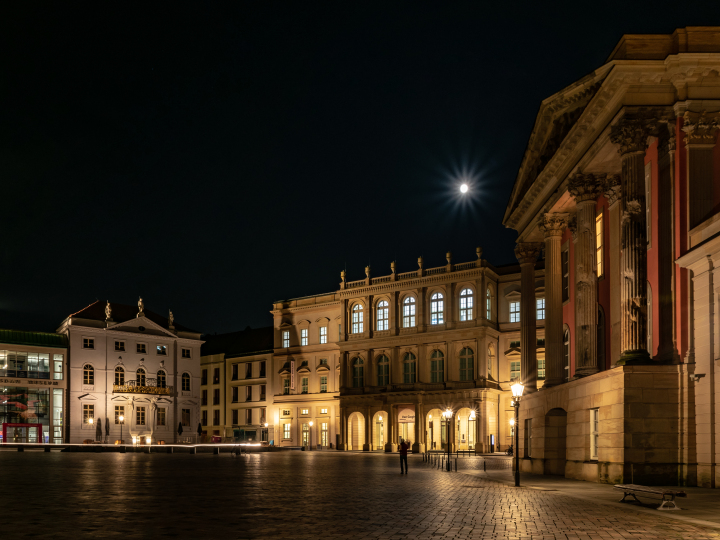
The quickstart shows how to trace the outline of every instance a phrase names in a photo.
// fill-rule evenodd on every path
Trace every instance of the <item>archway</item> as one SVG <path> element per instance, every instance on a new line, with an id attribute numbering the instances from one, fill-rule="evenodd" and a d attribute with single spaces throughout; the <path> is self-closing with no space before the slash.
<path id="1" fill-rule="evenodd" d="M 384 411 L 378 411 L 373 416 L 371 428 L 372 428 L 372 450 L 378 450 L 383 451 L 388 440 L 388 421 L 389 415 Z"/>
<path id="2" fill-rule="evenodd" d="M 455 448 L 458 450 L 474 450 L 476 443 L 476 426 L 477 419 L 475 410 L 466 407 L 460 409 L 456 414 L 455 419 L 456 423 L 455 438 Z"/>
<path id="3" fill-rule="evenodd" d="M 565 476 L 566 452 L 567 413 L 564 409 L 558 408 L 553 408 L 545 416 L 544 462 L 544 474 Z"/>
<path id="4" fill-rule="evenodd" d="M 426 418 L 426 427 L 427 425 L 426 439 L 427 443 L 426 448 L 430 451 L 440 451 L 445 449 L 446 434 L 445 422 L 442 416 L 442 409 L 435 408 L 428 411 Z"/>
<path id="5" fill-rule="evenodd" d="M 348 418 L 348 450 L 363 450 L 363 446 L 365 439 L 365 419 L 361 412 L 353 412 Z"/>

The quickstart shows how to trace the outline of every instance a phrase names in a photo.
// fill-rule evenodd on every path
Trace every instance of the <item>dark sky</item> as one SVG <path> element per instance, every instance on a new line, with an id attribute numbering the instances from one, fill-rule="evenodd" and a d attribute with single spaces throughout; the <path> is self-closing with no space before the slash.
<path id="1" fill-rule="evenodd" d="M 0 180 L 2 210 L 0 222 L 0 327 L 53 331 L 64 317 L 97 299 L 133 304 L 141 294 L 148 309 L 164 314 L 171 308 L 178 322 L 205 332 L 222 332 L 271 324 L 272 301 L 336 290 L 344 267 L 350 280 L 361 279 L 369 262 L 375 276 L 388 274 L 390 261 L 397 260 L 399 273 L 416 269 L 419 254 L 429 267 L 444 264 L 444 253 L 451 249 L 457 262 L 473 260 L 478 244 L 493 264 L 513 263 L 514 232 L 503 228 L 501 220 L 541 100 L 602 65 L 623 33 L 670 33 L 678 26 L 719 24 L 718 2 L 671 2 L 476 2 L 291 3 L 234 3 L 223 9 L 211 3 L 114 3 L 91 4 L 6 2 L 0 10 L 1 87 Z M 456 191 L 460 176 L 470 179 L 472 197 L 461 201 Z"/>

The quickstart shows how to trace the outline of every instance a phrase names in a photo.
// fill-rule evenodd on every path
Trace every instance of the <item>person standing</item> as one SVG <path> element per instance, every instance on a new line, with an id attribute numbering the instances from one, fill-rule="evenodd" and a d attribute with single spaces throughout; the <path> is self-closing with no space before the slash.
<path id="1" fill-rule="evenodd" d="M 401 474 L 407 474 L 408 465 L 407 456 L 410 445 L 408 441 L 401 439 L 400 446 L 400 456 Z"/>

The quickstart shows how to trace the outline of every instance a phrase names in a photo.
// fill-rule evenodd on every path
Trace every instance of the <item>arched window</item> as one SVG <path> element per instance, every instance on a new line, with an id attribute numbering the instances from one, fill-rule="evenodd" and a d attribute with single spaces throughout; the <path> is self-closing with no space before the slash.
<path id="1" fill-rule="evenodd" d="M 492 293 L 490 288 L 488 286 L 486 293 L 486 316 L 487 320 L 491 320 L 493 319 L 492 314 Z"/>
<path id="2" fill-rule="evenodd" d="M 361 304 L 355 304 L 352 311 L 352 328 L 354 334 L 362 333 L 364 331 L 363 316 L 363 308 Z"/>
<path id="3" fill-rule="evenodd" d="M 472 349 L 468 347 L 466 347 L 461 350 L 460 355 L 460 381 L 470 381 L 474 380 L 474 353 Z"/>
<path id="4" fill-rule="evenodd" d="M 389 383 L 389 360 L 387 356 L 383 355 L 378 357 L 377 364 L 377 370 L 378 386 L 387 386 Z"/>
<path id="5" fill-rule="evenodd" d="M 357 357 L 352 360 L 353 388 L 360 388 L 364 386 L 364 370 L 363 359 Z"/>
<path id="6" fill-rule="evenodd" d="M 119 366 L 115 368 L 115 380 L 114 384 L 119 386 L 125 384 L 125 379 L 124 370 L 123 368 Z"/>
<path id="7" fill-rule="evenodd" d="M 563 337 L 563 350 L 564 372 L 564 380 L 568 382 L 570 372 L 569 368 L 570 360 L 570 334 L 568 329 L 565 329 Z"/>
<path id="8" fill-rule="evenodd" d="M 444 382 L 444 356 L 442 352 L 438 350 L 434 350 L 431 355 L 431 382 L 436 383 L 440 383 Z"/>
<path id="9" fill-rule="evenodd" d="M 166 374 L 163 370 L 159 370 L 157 373 L 157 387 L 160 388 L 166 388 Z"/>
<path id="10" fill-rule="evenodd" d="M 415 326 L 415 320 L 416 310 L 415 297 L 409 296 L 404 300 L 403 311 L 403 327 L 407 328 Z"/>
<path id="11" fill-rule="evenodd" d="M 465 321 L 472 320 L 473 316 L 473 294 L 472 289 L 466 288 L 461 291 L 460 296 L 460 321 Z"/>
<path id="12" fill-rule="evenodd" d="M 86 364 L 83 369 L 83 384 L 88 385 L 94 385 L 94 369 L 90 364 Z"/>
<path id="13" fill-rule="evenodd" d="M 139 368 L 136 372 L 136 384 L 139 386 L 145 386 L 146 384 L 146 373 L 144 369 L 143 368 Z"/>
<path id="14" fill-rule="evenodd" d="M 403 383 L 416 383 L 416 356 L 412 353 L 405 353 L 403 360 Z"/>
<path id="15" fill-rule="evenodd" d="M 495 350 L 493 344 L 489 344 L 487 350 L 488 378 L 493 378 L 493 369 L 495 361 Z"/>
<path id="16" fill-rule="evenodd" d="M 431 298 L 431 324 L 434 325 L 443 324 L 444 320 L 443 315 L 444 309 L 444 305 L 443 294 L 439 293 L 434 293 Z"/>
<path id="17" fill-rule="evenodd" d="M 383 300 L 378 304 L 377 311 L 377 331 L 384 331 L 389 329 L 389 305 L 387 301 Z"/>
<path id="18" fill-rule="evenodd" d="M 653 355 L 653 304 L 652 289 L 650 284 L 648 281 L 647 286 L 647 350 L 651 358 Z"/>
<path id="19" fill-rule="evenodd" d="M 182 391 L 190 391 L 190 375 L 187 373 L 183 373 L 181 381 L 182 381 Z"/>

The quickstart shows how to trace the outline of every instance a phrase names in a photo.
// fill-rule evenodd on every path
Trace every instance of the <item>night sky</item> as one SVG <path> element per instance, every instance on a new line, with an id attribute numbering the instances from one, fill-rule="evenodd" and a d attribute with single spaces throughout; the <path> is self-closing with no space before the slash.
<path id="1" fill-rule="evenodd" d="M 65 317 L 97 299 L 133 305 L 142 294 L 147 309 L 163 314 L 172 309 L 177 322 L 204 332 L 223 332 L 272 324 L 272 301 L 336 290 L 344 267 L 350 280 L 361 279 L 369 263 L 375 276 L 388 274 L 390 261 L 397 260 L 399 273 L 416 269 L 421 254 L 428 268 L 445 264 L 445 251 L 452 250 L 456 262 L 474 260 L 477 245 L 492 264 L 513 263 L 515 232 L 502 227 L 502 217 L 541 101 L 602 65 L 623 33 L 670 33 L 679 26 L 720 24 L 717 2 L 668 3 L 625 2 L 585 2 L 475 2 L 444 3 L 233 3 L 226 10 L 210 3 L 116 4 L 88 4 L 6 2 L 0 10 L 2 125 L 0 132 L 1 258 L 0 327 L 53 332 Z M 462 178 L 470 183 L 472 197 L 459 198 L 457 188 Z"/>

